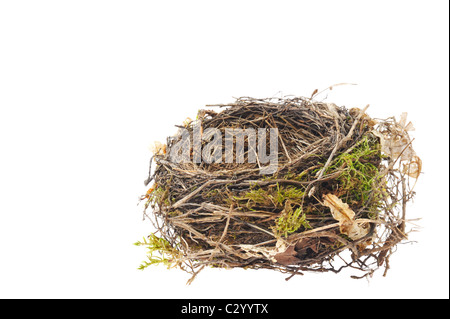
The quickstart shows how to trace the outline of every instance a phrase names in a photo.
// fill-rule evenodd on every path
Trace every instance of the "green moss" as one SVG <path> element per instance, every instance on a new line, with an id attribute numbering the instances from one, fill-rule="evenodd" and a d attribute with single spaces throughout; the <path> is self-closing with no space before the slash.
<path id="1" fill-rule="evenodd" d="M 172 211 L 168 212 L 168 216 L 170 217 L 174 217 L 182 215 L 182 212 L 178 210 L 174 210 L 176 211 Z"/>
<path id="2" fill-rule="evenodd" d="M 155 234 L 150 234 L 147 239 L 144 237 L 142 242 L 139 241 L 133 244 L 139 246 L 143 246 L 147 247 L 148 251 L 147 256 L 147 260 L 142 263 L 138 268 L 139 270 L 143 270 L 149 266 L 153 265 L 162 264 L 166 265 L 169 268 L 175 264 L 177 260 L 179 255 L 179 251 L 171 246 L 169 242 L 162 238 L 157 237 Z"/>
<path id="3" fill-rule="evenodd" d="M 288 235 L 297 231 L 302 227 L 305 229 L 311 229 L 310 225 L 306 218 L 306 214 L 304 214 L 301 207 L 294 209 L 288 201 L 285 208 L 281 214 L 276 220 L 274 230 L 276 234 L 287 237 Z"/>
<path id="4" fill-rule="evenodd" d="M 249 203 L 260 204 L 264 204 L 268 203 L 268 194 L 267 190 L 260 188 L 256 189 L 253 189 L 246 193 L 241 197 L 234 196 L 234 200 L 235 199 L 239 201 L 246 201 Z"/>
<path id="5" fill-rule="evenodd" d="M 240 202 L 250 209 L 256 206 L 273 206 L 276 208 L 280 208 L 284 207 L 284 203 L 289 200 L 293 203 L 300 205 L 305 194 L 303 190 L 294 186 L 290 185 L 284 186 L 277 183 L 276 187 L 260 188 L 252 189 L 248 192 L 239 197 L 235 196 L 233 198 L 239 202 Z"/>
<path id="6" fill-rule="evenodd" d="M 338 179 L 339 185 L 339 191 L 345 191 L 346 200 L 360 203 L 361 205 L 369 201 L 370 195 L 373 191 L 379 176 L 378 165 L 382 158 L 378 139 L 370 134 L 368 134 L 349 152 L 343 153 L 337 156 L 325 173 L 330 174 L 336 171 L 342 171 Z M 372 197 L 371 201 L 375 200 Z"/>
<path id="7" fill-rule="evenodd" d="M 295 179 L 293 180 L 301 181 L 308 175 L 308 171 L 304 171 L 293 178 Z"/>
<path id="8" fill-rule="evenodd" d="M 162 187 L 157 187 L 150 195 L 146 205 L 147 206 L 151 204 L 164 204 L 168 206 L 172 203 L 171 202 L 169 195 L 169 190 Z"/>
<path id="9" fill-rule="evenodd" d="M 301 204 L 301 202 L 305 194 L 303 190 L 299 188 L 292 186 L 281 187 L 281 186 L 277 184 L 277 188 L 276 192 L 274 196 L 276 200 L 279 205 L 283 205 L 284 204 L 286 200 L 290 200 L 292 203 Z"/>

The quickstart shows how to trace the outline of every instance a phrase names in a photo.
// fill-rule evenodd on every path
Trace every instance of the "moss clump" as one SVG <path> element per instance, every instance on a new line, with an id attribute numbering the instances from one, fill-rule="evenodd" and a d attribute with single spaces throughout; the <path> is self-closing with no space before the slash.
<path id="1" fill-rule="evenodd" d="M 239 203 L 236 205 L 244 205 L 248 208 L 253 208 L 257 206 L 274 207 L 275 209 L 284 207 L 286 201 L 289 200 L 292 204 L 296 204 L 300 205 L 305 194 L 303 189 L 298 188 L 290 185 L 284 186 L 277 183 L 275 187 L 270 187 L 264 188 L 258 187 L 251 190 L 238 197 L 236 196 L 232 197 Z"/>
<path id="2" fill-rule="evenodd" d="M 142 243 L 140 240 L 133 245 L 140 246 L 145 246 L 148 250 L 147 256 L 147 260 L 140 265 L 138 269 L 143 270 L 149 266 L 153 265 L 162 264 L 166 265 L 169 268 L 175 266 L 180 256 L 180 253 L 178 249 L 172 247 L 168 241 L 155 235 L 156 234 L 151 234 L 146 238 L 144 237 Z"/>
<path id="3" fill-rule="evenodd" d="M 326 174 L 340 173 L 337 179 L 338 183 L 334 185 L 335 191 L 343 200 L 357 207 L 365 207 L 373 212 L 379 207 L 381 198 L 381 190 L 377 189 L 376 185 L 380 186 L 380 181 L 381 177 L 379 169 L 382 158 L 381 149 L 379 139 L 374 136 L 370 133 L 366 133 L 354 147 L 337 156 L 326 171 Z M 371 218 L 377 217 L 372 214 Z"/>
<path id="4" fill-rule="evenodd" d="M 306 214 L 303 213 L 301 206 L 293 209 L 290 202 L 288 201 L 285 206 L 285 208 L 275 222 L 275 227 L 273 227 L 275 233 L 281 236 L 288 237 L 288 235 L 293 233 L 297 231 L 301 228 L 305 229 L 311 229 L 311 226 L 306 218 Z"/>

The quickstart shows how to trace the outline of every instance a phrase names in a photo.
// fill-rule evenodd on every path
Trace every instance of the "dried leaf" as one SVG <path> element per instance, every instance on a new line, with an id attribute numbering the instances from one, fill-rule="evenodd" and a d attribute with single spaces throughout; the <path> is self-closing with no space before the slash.
<path id="1" fill-rule="evenodd" d="M 407 115 L 407 112 L 403 112 L 400 116 L 400 120 L 398 124 L 403 127 L 405 127 Z"/>
<path id="2" fill-rule="evenodd" d="M 276 259 L 277 263 L 284 265 L 292 265 L 297 264 L 301 261 L 300 260 L 297 256 L 297 252 L 295 250 L 295 246 L 293 245 L 287 248 L 283 253 L 276 254 L 274 257 Z"/>
<path id="3" fill-rule="evenodd" d="M 300 254 L 303 252 L 305 254 L 307 249 L 311 249 L 313 252 L 318 253 L 317 242 L 318 241 L 310 238 L 303 238 L 296 243 L 295 248 L 298 253 Z"/>
<path id="4" fill-rule="evenodd" d="M 402 136 L 397 139 L 385 139 L 385 143 L 382 146 L 382 152 L 387 154 L 392 158 L 396 160 L 399 156 L 402 161 L 410 161 L 416 154 L 412 148 L 410 143 L 411 143 L 410 139 L 406 136 Z"/>
<path id="5" fill-rule="evenodd" d="M 412 123 L 413 122 L 409 122 L 405 127 L 405 131 L 415 131 L 415 129 Z"/>
<path id="6" fill-rule="evenodd" d="M 416 155 L 409 161 L 409 162 L 403 165 L 403 173 L 404 173 L 413 178 L 418 178 L 421 172 L 422 168 L 422 162 L 420 158 Z"/>
<path id="7" fill-rule="evenodd" d="M 162 144 L 161 142 L 157 141 L 156 140 L 150 148 L 151 152 L 155 155 L 162 155 L 166 154 L 166 144 Z"/>
<path id="8" fill-rule="evenodd" d="M 368 234 L 368 229 L 367 224 L 359 224 L 355 219 L 355 215 L 354 211 L 349 208 L 349 206 L 336 196 L 332 194 L 325 194 L 324 197 L 324 201 L 323 205 L 330 208 L 332 214 L 334 219 L 338 221 L 340 225 L 340 229 L 341 233 L 348 235 L 351 239 L 356 240 L 361 238 Z"/>
<path id="9" fill-rule="evenodd" d="M 400 117 L 399 122 L 392 127 L 392 131 L 386 132 L 382 132 L 375 130 L 371 132 L 380 139 L 381 149 L 382 153 L 387 155 L 394 160 L 400 159 L 403 164 L 403 172 L 411 177 L 416 178 L 420 175 L 422 164 L 421 160 L 416 154 L 412 147 L 411 143 L 412 141 L 409 136 L 408 131 L 413 131 L 415 126 L 410 122 L 406 125 L 407 113 L 403 112 Z"/>

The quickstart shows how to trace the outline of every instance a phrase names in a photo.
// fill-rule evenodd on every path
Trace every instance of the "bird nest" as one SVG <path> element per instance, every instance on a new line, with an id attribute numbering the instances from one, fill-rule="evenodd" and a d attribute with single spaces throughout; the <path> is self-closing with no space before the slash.
<path id="1" fill-rule="evenodd" d="M 310 271 L 339 273 L 346 268 L 352 269 L 352 278 L 360 278 L 370 275 L 379 268 L 389 269 L 389 259 L 398 243 L 407 239 L 406 218 L 406 206 L 413 196 L 413 184 L 421 172 L 421 161 L 412 148 L 408 131 L 413 129 L 411 122 L 406 125 L 406 112 L 398 121 L 393 117 L 385 119 L 372 119 L 366 113 L 366 109 L 349 109 L 303 97 L 259 99 L 245 97 L 229 104 L 209 105 L 208 110 L 200 110 L 195 121 L 189 119 L 179 126 L 177 134 L 168 138 L 166 144 L 156 143 L 150 163 L 149 178 L 144 182 L 151 187 L 140 199 L 145 203 L 144 216 L 154 223 L 155 231 L 137 244 L 148 247 L 148 256 L 139 269 L 162 263 L 170 267 L 178 267 L 192 274 L 190 281 L 206 266 L 223 268 L 272 269 L 289 274 L 288 278 Z"/>

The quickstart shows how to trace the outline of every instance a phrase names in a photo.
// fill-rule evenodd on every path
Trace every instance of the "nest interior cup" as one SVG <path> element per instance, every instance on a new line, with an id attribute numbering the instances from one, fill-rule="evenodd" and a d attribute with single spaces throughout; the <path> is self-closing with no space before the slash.
<path id="1" fill-rule="evenodd" d="M 145 183 L 150 188 L 142 197 L 145 217 L 152 221 L 155 231 L 136 244 L 148 247 L 147 260 L 140 266 L 141 270 L 153 264 L 165 263 L 168 267 L 178 267 L 192 274 L 191 280 L 206 266 L 227 268 L 272 269 L 288 273 L 290 277 L 308 271 L 331 271 L 337 273 L 348 267 L 356 273 L 351 277 L 360 278 L 370 275 L 383 265 L 387 272 L 389 257 L 398 243 L 407 239 L 406 220 L 406 204 L 414 195 L 412 182 L 418 178 L 421 168 L 420 158 L 415 154 L 408 132 L 413 129 L 411 122 L 406 125 L 406 113 L 397 121 L 394 117 L 374 121 L 366 112 L 367 108 L 347 110 L 332 103 L 317 102 L 304 97 L 258 99 L 243 97 L 229 104 L 210 105 L 207 110 L 200 110 L 195 120 L 187 119 L 179 128 L 175 135 L 167 138 L 166 144 L 155 143 L 151 160 L 149 176 Z"/>

